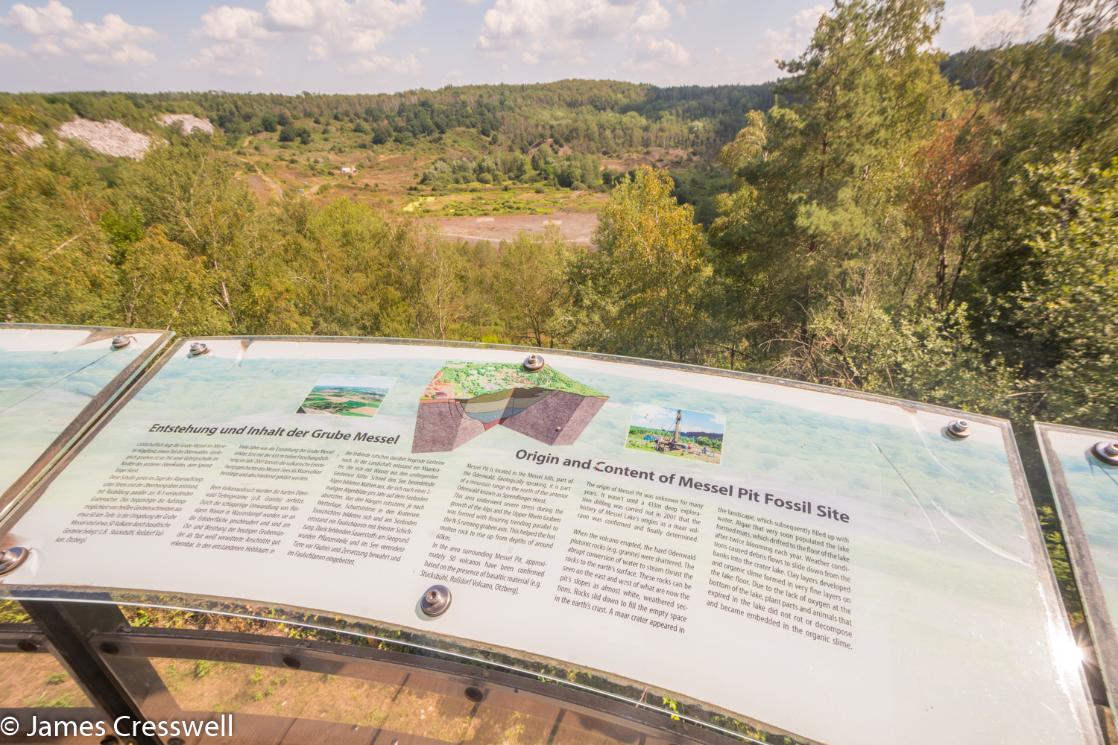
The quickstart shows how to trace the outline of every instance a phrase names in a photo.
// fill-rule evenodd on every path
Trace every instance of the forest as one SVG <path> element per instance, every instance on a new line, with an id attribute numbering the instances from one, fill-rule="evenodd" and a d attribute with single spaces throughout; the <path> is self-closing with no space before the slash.
<path id="1" fill-rule="evenodd" d="M 615 81 L 567 80 L 548 84 L 465 86 L 391 94 L 323 95 L 306 92 L 297 96 L 211 92 L 152 94 L 114 93 L 6 94 L 0 102 L 3 120 L 18 124 L 60 123 L 75 115 L 94 120 L 117 120 L 141 130 L 150 130 L 154 111 L 174 111 L 207 117 L 229 138 L 290 127 L 297 119 L 352 130 L 366 136 L 366 147 L 394 143 L 410 145 L 460 128 L 523 150 L 545 141 L 580 152 L 611 153 L 651 146 L 712 148 L 736 134 L 744 111 L 769 108 L 773 99 L 772 85 L 687 86 L 668 89 Z"/>
<path id="2" fill-rule="evenodd" d="M 1118 429 L 1118 34 L 1114 2 L 1064 0 L 1047 34 L 1033 41 L 948 58 L 932 46 L 944 8 L 940 0 L 839 0 L 821 20 L 810 43 L 773 85 L 667 88 L 603 81 L 571 81 L 533 86 L 474 86 L 368 96 L 229 94 L 28 94 L 0 96 L 0 170 L 0 308 L 4 321 L 119 325 L 173 329 L 180 334 L 326 334 L 454 339 L 561 347 L 709 365 L 886 394 L 1011 418 L 1021 428 L 1036 419 Z M 294 158 L 307 143 L 408 159 L 409 193 L 452 188 L 598 190 L 593 249 L 569 244 L 557 229 L 496 243 L 451 240 L 405 212 L 340 192 L 256 194 L 245 180 L 258 156 Z M 78 147 L 26 147 L 13 126 L 41 131 L 78 115 L 151 132 L 156 111 L 206 116 L 219 129 L 214 135 L 170 133 L 142 159 L 109 158 Z M 663 161 L 628 164 L 624 156 L 669 150 Z"/>

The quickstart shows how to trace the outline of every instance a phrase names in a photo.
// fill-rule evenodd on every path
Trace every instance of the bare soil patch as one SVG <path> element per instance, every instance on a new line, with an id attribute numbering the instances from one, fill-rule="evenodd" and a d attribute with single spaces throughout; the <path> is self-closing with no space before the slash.
<path id="1" fill-rule="evenodd" d="M 604 169 L 619 171 L 630 171 L 646 165 L 656 168 L 662 168 L 686 163 L 694 159 L 688 150 L 680 148 L 650 148 L 644 153 L 632 153 L 616 158 L 603 158 L 601 162 Z"/>
<path id="2" fill-rule="evenodd" d="M 499 215 L 475 217 L 458 217 L 438 218 L 431 221 L 438 227 L 439 233 L 446 237 L 474 241 L 498 242 L 512 240 L 521 232 L 532 234 L 542 233 L 551 225 L 557 227 L 564 239 L 572 243 L 589 246 L 598 222 L 598 214 L 591 212 L 556 212 L 548 215 Z"/>

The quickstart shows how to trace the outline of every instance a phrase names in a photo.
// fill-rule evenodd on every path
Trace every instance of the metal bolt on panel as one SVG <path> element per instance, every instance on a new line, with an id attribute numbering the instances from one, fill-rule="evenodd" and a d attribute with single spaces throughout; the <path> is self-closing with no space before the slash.
<path id="1" fill-rule="evenodd" d="M 970 428 L 970 424 L 966 420 L 956 419 L 948 423 L 944 430 L 945 434 L 954 439 L 963 439 L 969 437 L 971 433 Z"/>
<path id="2" fill-rule="evenodd" d="M 425 591 L 420 601 L 420 609 L 427 617 L 436 617 L 444 613 L 450 606 L 452 599 L 450 589 L 444 585 L 434 585 Z"/>
<path id="3" fill-rule="evenodd" d="M 1109 465 L 1118 466 L 1118 441 L 1099 441 L 1092 447 L 1091 451 L 1096 458 Z"/>
<path id="4" fill-rule="evenodd" d="M 18 568 L 26 561 L 30 554 L 30 550 L 22 547 L 10 547 L 0 552 L 0 577 L 13 572 Z"/>

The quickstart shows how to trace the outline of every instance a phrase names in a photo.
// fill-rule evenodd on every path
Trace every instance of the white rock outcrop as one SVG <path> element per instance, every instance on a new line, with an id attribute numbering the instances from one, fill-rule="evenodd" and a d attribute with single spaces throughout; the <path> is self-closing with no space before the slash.
<path id="1" fill-rule="evenodd" d="M 158 120 L 162 125 L 172 128 L 176 126 L 181 127 L 183 134 L 189 134 L 195 131 L 199 131 L 208 134 L 213 134 L 215 129 L 212 123 L 207 119 L 188 114 L 178 114 L 168 113 L 159 117 Z"/>
<path id="2" fill-rule="evenodd" d="M 20 126 L 0 123 L 0 129 L 12 132 L 17 141 L 10 146 L 13 151 L 27 149 L 32 149 L 44 146 L 45 142 L 43 135 Z"/>
<path id="3" fill-rule="evenodd" d="M 150 137 L 130 129 L 119 122 L 110 120 L 103 122 L 77 118 L 58 127 L 57 133 L 60 137 L 81 142 L 93 150 L 106 155 L 136 159 L 142 159 L 151 146 L 152 142 Z"/>

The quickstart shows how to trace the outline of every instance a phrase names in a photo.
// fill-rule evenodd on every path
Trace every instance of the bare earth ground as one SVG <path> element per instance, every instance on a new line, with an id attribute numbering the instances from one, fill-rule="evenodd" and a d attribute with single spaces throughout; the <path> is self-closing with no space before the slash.
<path id="1" fill-rule="evenodd" d="M 687 150 L 679 148 L 662 148 L 654 147 L 643 153 L 632 153 L 620 158 L 606 158 L 602 160 L 603 168 L 619 171 L 629 171 L 644 165 L 661 168 L 685 163 L 691 159 L 691 155 Z"/>
<path id="2" fill-rule="evenodd" d="M 315 139 L 308 147 L 276 142 L 276 133 L 261 133 L 244 138 L 236 152 L 245 167 L 239 175 L 260 201 L 286 195 L 298 195 L 322 204 L 341 198 L 366 204 L 388 215 L 416 218 L 449 239 L 497 243 L 514 239 L 519 233 L 540 234 L 553 223 L 566 241 L 589 248 L 598 220 L 596 212 L 608 201 L 607 193 L 599 191 L 574 191 L 541 184 L 464 185 L 449 191 L 433 192 L 415 187 L 425 169 L 444 151 L 427 145 L 402 151 L 394 146 L 384 146 L 377 151 L 360 146 L 366 137 L 336 131 L 324 140 Z M 618 166 L 634 167 L 649 160 L 686 159 L 687 153 L 666 150 L 619 160 Z M 341 173 L 343 167 L 355 169 L 353 173 Z"/>
<path id="3" fill-rule="evenodd" d="M 495 243 L 514 239 L 521 232 L 532 234 L 542 233 L 550 225 L 555 225 L 566 240 L 576 244 L 589 246 L 598 222 L 598 214 L 591 212 L 557 212 L 547 215 L 505 215 L 437 218 L 432 220 L 442 236 L 473 241 L 487 241 Z"/>

